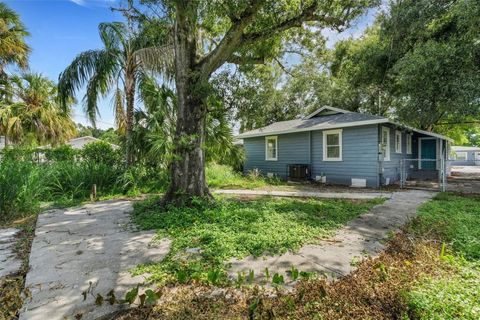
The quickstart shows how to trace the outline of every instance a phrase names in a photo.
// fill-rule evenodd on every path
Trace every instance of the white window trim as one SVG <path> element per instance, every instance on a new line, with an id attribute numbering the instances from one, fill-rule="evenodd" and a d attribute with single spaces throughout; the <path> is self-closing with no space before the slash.
<path id="1" fill-rule="evenodd" d="M 408 154 L 412 154 L 413 146 L 413 134 L 410 133 L 406 135 L 406 153 Z"/>
<path id="2" fill-rule="evenodd" d="M 342 161 L 343 153 L 343 147 L 342 142 L 343 138 L 342 137 L 343 129 L 337 129 L 335 130 L 327 130 L 323 131 L 323 161 Z M 335 158 L 328 157 L 327 154 L 327 135 L 329 134 L 338 134 L 339 136 L 339 157 Z"/>
<path id="3" fill-rule="evenodd" d="M 397 153 L 401 154 L 402 152 L 402 132 L 398 130 L 396 130 L 395 133 L 395 153 Z M 397 137 L 399 137 L 399 145 L 397 145 Z"/>
<path id="4" fill-rule="evenodd" d="M 278 159 L 278 140 L 277 136 L 266 136 L 265 139 L 265 160 L 268 161 L 277 161 Z M 269 158 L 268 153 L 268 141 L 274 139 L 275 141 L 275 147 L 276 153 L 274 158 Z"/>
<path id="5" fill-rule="evenodd" d="M 387 144 L 385 147 L 386 154 L 385 155 L 383 161 L 390 161 L 390 129 L 391 128 L 382 126 L 381 134 L 382 134 L 381 140 L 381 144 L 383 144 L 383 134 L 386 133 L 387 135 Z"/>
<path id="6" fill-rule="evenodd" d="M 459 152 L 455 152 L 456 158 L 456 160 L 463 161 L 468 161 L 468 153 L 463 151 L 457 151 Z M 465 159 L 459 159 L 459 155 L 464 155 L 465 157 Z"/>

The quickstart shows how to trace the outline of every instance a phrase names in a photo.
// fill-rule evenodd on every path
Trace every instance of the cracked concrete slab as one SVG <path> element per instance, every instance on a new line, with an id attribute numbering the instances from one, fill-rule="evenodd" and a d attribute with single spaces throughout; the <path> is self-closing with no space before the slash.
<path id="1" fill-rule="evenodd" d="M 31 292 L 31 298 L 26 299 L 20 315 L 20 320 L 61 319 L 74 319 L 75 315 L 82 315 L 82 319 L 94 319 L 115 310 L 118 306 L 105 305 L 101 307 L 94 306 L 94 297 L 89 295 L 85 302 L 81 293 L 93 285 L 93 294 L 99 293 L 104 296 L 113 289 L 117 297 L 123 297 L 126 291 L 143 282 L 145 276 L 131 276 L 128 270 L 139 264 L 161 261 L 170 250 L 170 242 L 166 240 L 152 242 L 156 232 L 136 232 L 130 222 L 129 214 L 133 204 L 129 201 L 103 201 L 79 207 L 49 211 L 39 215 L 35 235 L 30 254 L 30 269 L 27 275 L 25 286 Z"/>
<path id="2" fill-rule="evenodd" d="M 6 229 L 0 229 L 0 278 L 8 275 L 13 274 L 19 271 L 22 265 L 22 260 L 18 259 L 16 254 L 13 250 L 16 242 L 16 235 L 21 230 L 14 228 L 8 228 Z"/>
<path id="3" fill-rule="evenodd" d="M 390 198 L 392 193 L 384 192 L 329 192 L 307 191 L 292 191 L 270 190 L 246 190 L 242 189 L 234 190 L 221 190 L 214 190 L 213 192 L 216 194 L 233 195 L 256 196 L 264 196 L 287 197 L 319 198 L 342 199 L 373 199 L 381 197 L 386 198 Z"/>
<path id="4" fill-rule="evenodd" d="M 435 192 L 416 191 L 398 192 L 393 193 L 390 199 L 381 204 L 376 206 L 366 213 L 349 222 L 346 226 L 337 231 L 334 237 L 321 241 L 317 244 L 304 246 L 297 252 L 291 252 L 278 256 L 266 256 L 256 257 L 250 256 L 242 260 L 235 259 L 231 260 L 231 267 L 228 273 L 234 278 L 238 272 L 244 272 L 248 274 L 249 270 L 254 270 L 257 279 L 264 278 L 265 268 L 268 268 L 270 274 L 278 273 L 285 274 L 293 266 L 301 271 L 309 271 L 324 274 L 331 279 L 343 276 L 354 270 L 356 263 L 366 256 L 377 256 L 384 248 L 384 240 L 388 234 L 406 223 L 416 215 L 417 208 L 435 195 Z"/>

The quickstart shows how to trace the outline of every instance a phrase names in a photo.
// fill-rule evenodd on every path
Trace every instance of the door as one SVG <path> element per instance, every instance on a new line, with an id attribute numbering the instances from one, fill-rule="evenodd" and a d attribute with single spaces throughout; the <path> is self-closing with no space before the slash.
<path id="1" fill-rule="evenodd" d="M 420 154 L 421 162 L 421 169 L 426 170 L 435 170 L 436 168 L 436 161 L 431 161 L 432 160 L 436 160 L 437 158 L 436 145 L 436 139 L 421 139 L 421 156 Z M 429 159 L 430 161 L 424 160 L 422 159 Z"/>

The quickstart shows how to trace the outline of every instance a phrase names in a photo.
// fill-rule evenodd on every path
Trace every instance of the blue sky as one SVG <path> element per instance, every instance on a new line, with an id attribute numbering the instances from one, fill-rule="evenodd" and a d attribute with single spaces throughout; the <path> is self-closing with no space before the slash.
<path id="1" fill-rule="evenodd" d="M 41 73 L 53 80 L 57 81 L 59 75 L 72 61 L 82 51 L 103 47 L 97 29 L 99 22 L 118 21 L 123 18 L 119 13 L 110 11 L 110 7 L 117 2 L 106 0 L 6 0 L 5 2 L 13 9 L 20 14 L 22 20 L 31 34 L 27 41 L 33 50 L 30 59 L 30 67 L 32 71 Z M 114 120 L 113 114 L 109 99 L 100 102 L 100 118 L 97 126 L 104 128 L 113 126 Z M 79 102 L 74 111 L 75 122 L 87 123 L 81 103 L 82 94 L 77 97 Z"/>
<path id="2" fill-rule="evenodd" d="M 119 0 L 4 0 L 10 7 L 20 14 L 22 20 L 31 34 L 27 41 L 33 50 L 30 59 L 30 67 L 32 71 L 39 72 L 56 81 L 60 72 L 64 70 L 79 52 L 91 49 L 101 48 L 102 44 L 99 38 L 97 26 L 100 22 L 119 21 L 123 19 L 119 13 L 111 11 L 110 7 L 118 5 Z M 352 28 L 341 34 L 327 30 L 322 33 L 329 38 L 328 45 L 332 46 L 338 39 L 343 39 L 351 36 L 358 37 L 373 20 L 376 10 L 373 10 L 356 21 Z M 113 126 L 114 120 L 109 98 L 99 102 L 100 116 L 97 125 L 102 128 L 107 128 Z M 74 111 L 74 118 L 76 122 L 87 123 L 81 103 L 84 92 L 80 92 L 77 98 L 79 102 Z"/>

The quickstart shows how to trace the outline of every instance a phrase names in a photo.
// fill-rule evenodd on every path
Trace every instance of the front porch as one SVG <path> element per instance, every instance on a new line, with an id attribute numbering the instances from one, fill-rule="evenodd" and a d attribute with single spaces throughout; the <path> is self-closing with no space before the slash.
<path id="1" fill-rule="evenodd" d="M 413 136 L 412 147 L 412 154 L 407 156 L 400 161 L 400 173 L 401 177 L 400 182 L 400 187 L 418 187 L 432 189 L 439 189 L 444 190 L 446 186 L 446 177 L 450 175 L 448 162 L 449 146 L 449 141 L 421 133 L 415 132 Z"/>

